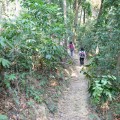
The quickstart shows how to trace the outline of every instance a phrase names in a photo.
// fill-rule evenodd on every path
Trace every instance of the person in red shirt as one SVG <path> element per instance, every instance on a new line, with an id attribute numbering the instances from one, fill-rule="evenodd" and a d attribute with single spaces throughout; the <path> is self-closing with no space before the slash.
<path id="1" fill-rule="evenodd" d="M 69 44 L 70 53 L 72 57 L 73 56 L 74 50 L 74 45 L 71 41 Z"/>

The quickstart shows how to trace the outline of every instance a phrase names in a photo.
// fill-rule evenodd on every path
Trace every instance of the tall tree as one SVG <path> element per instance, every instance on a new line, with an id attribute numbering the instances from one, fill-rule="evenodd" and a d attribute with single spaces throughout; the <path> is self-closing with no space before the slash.
<path id="1" fill-rule="evenodd" d="M 99 12 L 97 20 L 98 23 L 100 21 L 100 17 L 102 14 L 103 7 L 104 3 L 104 0 L 101 0 L 101 3 Z"/>
<path id="2" fill-rule="evenodd" d="M 75 0 L 75 16 L 74 25 L 77 26 L 78 22 L 78 15 L 79 7 L 78 0 Z"/>
<path id="3" fill-rule="evenodd" d="M 51 2 L 51 0 L 46 0 L 46 1 L 49 5 Z"/>
<path id="4" fill-rule="evenodd" d="M 65 29 L 67 26 L 67 4 L 66 0 L 63 0 L 63 9 L 64 15 L 64 19 Z M 65 32 L 65 36 L 64 43 L 66 49 L 67 47 L 67 39 L 66 34 Z"/>
<path id="5" fill-rule="evenodd" d="M 86 17 L 86 11 L 84 7 L 83 12 L 83 23 L 85 23 Z"/>
<path id="6" fill-rule="evenodd" d="M 78 20 L 78 15 L 79 9 L 79 5 L 81 1 L 82 0 L 75 0 L 74 5 L 75 5 L 74 9 L 75 15 L 74 21 L 73 34 L 74 32 L 73 41 L 75 45 L 76 43 L 77 35 L 76 31 L 77 32 L 76 28 L 77 30 Z"/>
<path id="7" fill-rule="evenodd" d="M 0 20 L 2 17 L 2 4 L 0 0 Z"/>
<path id="8" fill-rule="evenodd" d="M 1 16 L 4 14 L 6 14 L 6 4 L 5 6 L 6 1 L 0 0 L 1 6 L 0 5 L 1 9 L 1 14 L 0 12 Z"/>
<path id="9" fill-rule="evenodd" d="M 15 0 L 15 15 L 18 16 L 20 11 L 20 5 L 19 0 Z"/>

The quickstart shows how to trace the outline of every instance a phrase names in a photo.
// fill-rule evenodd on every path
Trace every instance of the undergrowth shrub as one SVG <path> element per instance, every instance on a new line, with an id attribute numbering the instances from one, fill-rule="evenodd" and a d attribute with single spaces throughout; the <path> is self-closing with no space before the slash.
<path id="1" fill-rule="evenodd" d="M 84 46 L 86 51 L 87 51 L 89 60 L 87 65 L 85 67 L 87 68 L 83 70 L 85 75 L 88 77 L 89 81 L 89 92 L 90 92 L 93 103 L 98 104 L 96 105 L 101 105 L 107 101 L 111 102 L 119 96 L 120 88 L 119 89 L 120 81 L 120 70 L 119 68 L 120 64 L 119 60 L 120 52 L 120 35 L 120 31 L 118 26 L 120 25 L 120 21 L 118 17 L 119 16 L 119 12 L 120 10 L 118 6 L 118 1 L 114 2 L 111 2 L 107 0 L 104 1 L 106 2 L 103 2 L 102 14 L 101 15 L 99 19 L 98 17 L 98 21 L 95 21 L 89 22 L 88 26 L 84 25 L 81 27 L 81 31 L 79 33 L 80 39 L 78 39 L 78 42 L 82 43 L 82 46 Z"/>
<path id="2" fill-rule="evenodd" d="M 23 2 L 23 9 L 24 13 L 21 13 L 20 16 L 15 19 L 4 19 L 0 25 L 2 27 L 2 31 L 0 31 L 0 89 L 1 93 L 4 90 L 9 97 L 9 94 L 16 104 L 17 108 L 19 108 L 20 98 L 21 94 L 25 94 L 26 99 L 34 99 L 38 103 L 44 102 L 50 97 L 55 100 L 60 96 L 56 93 L 62 89 L 62 83 L 64 76 L 63 74 L 57 75 L 63 72 L 63 68 L 67 62 L 69 65 L 73 61 L 68 59 L 69 55 L 68 54 L 64 47 L 60 45 L 60 41 L 62 41 L 64 33 L 65 33 L 65 29 L 61 15 L 57 6 L 53 4 L 49 5 L 42 1 L 35 1 L 39 3 L 35 5 L 32 1 L 28 0 Z M 53 79 L 49 76 L 54 76 L 53 83 L 55 80 L 57 87 L 50 85 L 51 79 Z M 56 110 L 52 106 L 48 108 L 52 111 Z M 54 89 L 54 93 L 53 93 L 49 90 Z M 44 14 L 40 14 L 41 11 Z M 55 97 L 53 95 L 55 92 Z M 56 22 L 51 21 L 55 20 Z"/>

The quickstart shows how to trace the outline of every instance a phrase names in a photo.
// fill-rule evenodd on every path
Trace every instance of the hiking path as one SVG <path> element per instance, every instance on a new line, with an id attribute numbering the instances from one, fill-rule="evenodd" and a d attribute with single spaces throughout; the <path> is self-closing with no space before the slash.
<path id="1" fill-rule="evenodd" d="M 71 79 L 69 87 L 68 86 L 67 90 L 63 91 L 63 95 L 61 99 L 59 100 L 58 105 L 58 111 L 54 116 L 54 117 L 47 119 L 50 120 L 90 120 L 89 117 L 89 111 L 90 113 L 88 98 L 89 97 L 88 90 L 88 82 L 82 72 L 81 74 L 80 72 L 82 68 L 82 66 L 80 66 L 79 59 L 78 55 L 76 54 L 74 54 L 73 58 L 75 62 L 75 65 L 71 75 Z"/>

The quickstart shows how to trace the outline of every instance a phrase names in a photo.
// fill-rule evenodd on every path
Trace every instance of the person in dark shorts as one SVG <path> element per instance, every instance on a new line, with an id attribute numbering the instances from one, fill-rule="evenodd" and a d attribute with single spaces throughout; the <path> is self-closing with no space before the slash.
<path id="1" fill-rule="evenodd" d="M 81 48 L 79 52 L 79 55 L 80 59 L 79 57 L 80 63 L 80 65 L 84 65 L 84 60 L 86 57 L 86 53 L 84 49 L 85 48 Z"/>

